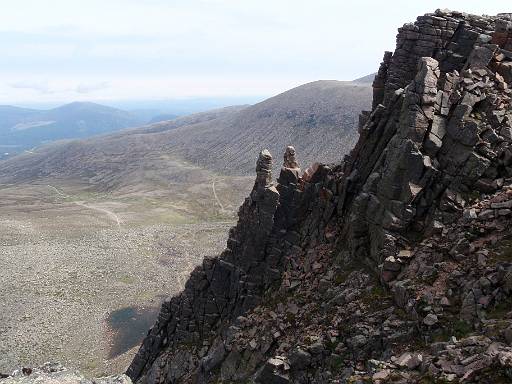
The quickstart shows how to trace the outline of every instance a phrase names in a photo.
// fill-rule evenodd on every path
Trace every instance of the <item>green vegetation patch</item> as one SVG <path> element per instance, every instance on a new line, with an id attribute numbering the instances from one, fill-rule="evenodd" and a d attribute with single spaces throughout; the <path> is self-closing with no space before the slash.
<path id="1" fill-rule="evenodd" d="M 452 336 L 454 336 L 458 339 L 464 338 L 470 335 L 473 331 L 473 327 L 468 323 L 463 320 L 458 319 L 452 322 L 450 321 L 444 323 L 442 328 L 438 330 L 433 334 L 433 338 L 435 342 L 444 342 L 449 341 Z"/>

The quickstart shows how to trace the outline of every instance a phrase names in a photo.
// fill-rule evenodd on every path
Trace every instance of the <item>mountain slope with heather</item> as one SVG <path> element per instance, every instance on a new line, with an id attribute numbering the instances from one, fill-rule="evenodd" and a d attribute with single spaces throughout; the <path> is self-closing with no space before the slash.
<path id="1" fill-rule="evenodd" d="M 371 89 L 368 85 L 355 85 L 349 82 L 319 81 L 304 85 L 252 106 L 230 107 L 178 118 L 171 121 L 158 123 L 144 127 L 78 141 L 51 144 L 0 163 L 0 180 L 8 183 L 27 182 L 48 178 L 84 180 L 107 190 L 138 180 L 150 181 L 151 177 L 165 178 L 165 169 L 180 159 L 197 166 L 227 175 L 245 175 L 253 173 L 254 159 L 260 146 L 267 146 L 273 150 L 280 151 L 292 142 L 300 150 L 303 161 L 309 163 L 314 161 L 333 162 L 338 161 L 347 153 L 357 137 L 356 127 L 359 112 L 370 105 Z M 144 171 L 151 168 L 151 176 Z"/>
<path id="2" fill-rule="evenodd" d="M 258 148 L 266 148 L 275 152 L 282 152 L 287 145 L 293 144 L 301 154 L 302 161 L 307 164 L 317 161 L 324 162 L 335 162 L 340 160 L 354 144 L 357 137 L 356 130 L 359 112 L 370 105 L 371 89 L 368 85 L 359 85 L 351 82 L 329 81 L 318 81 L 303 85 L 247 108 L 240 113 L 228 116 L 222 120 L 201 124 L 184 133 L 184 128 L 180 131 L 175 132 L 172 138 L 172 151 L 195 163 L 229 174 L 248 174 L 254 171 L 254 159 L 258 153 Z"/>

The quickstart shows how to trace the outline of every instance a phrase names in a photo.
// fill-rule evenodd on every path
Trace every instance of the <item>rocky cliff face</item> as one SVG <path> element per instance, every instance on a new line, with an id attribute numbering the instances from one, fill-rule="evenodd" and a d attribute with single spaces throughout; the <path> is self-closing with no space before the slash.
<path id="1" fill-rule="evenodd" d="M 192 274 L 183 293 L 167 301 L 127 373 L 137 383 L 177 383 L 254 382 L 258 383 L 429 382 L 459 381 L 487 383 L 512 381 L 512 254 L 509 241 L 512 207 L 512 110 L 510 103 L 512 80 L 512 14 L 482 17 L 447 11 L 437 11 L 399 29 L 395 53 L 387 52 L 374 83 L 373 111 L 361 114 L 360 141 L 340 165 L 315 165 L 301 174 L 293 149 L 286 150 L 284 166 L 275 185 L 270 178 L 272 156 L 265 150 L 259 155 L 255 188 L 240 209 L 238 225 L 231 231 L 227 249 L 218 258 L 205 260 Z"/>

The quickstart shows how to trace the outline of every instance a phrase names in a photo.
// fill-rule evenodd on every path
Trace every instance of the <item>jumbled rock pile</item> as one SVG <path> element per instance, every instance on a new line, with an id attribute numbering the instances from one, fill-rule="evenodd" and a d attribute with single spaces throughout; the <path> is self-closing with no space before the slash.
<path id="1" fill-rule="evenodd" d="M 32 384 L 45 383 L 52 384 L 56 383 L 67 384 L 132 384 L 131 379 L 124 374 L 92 379 L 88 379 L 81 374 L 77 372 L 69 370 L 57 363 L 47 363 L 42 366 L 35 368 L 23 368 L 12 373 L 12 375 L 6 375 L 6 377 L 0 377 L 0 382 L 3 384 Z"/>

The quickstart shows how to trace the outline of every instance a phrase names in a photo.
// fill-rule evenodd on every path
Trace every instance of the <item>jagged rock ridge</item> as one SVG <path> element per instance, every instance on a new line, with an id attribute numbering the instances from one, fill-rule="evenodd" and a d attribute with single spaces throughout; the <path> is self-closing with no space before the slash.
<path id="1" fill-rule="evenodd" d="M 396 52 L 386 54 L 374 82 L 373 111 L 361 114 L 360 140 L 343 163 L 335 166 L 315 165 L 300 178 L 294 151 L 287 151 L 277 185 L 270 183 L 271 155 L 263 150 L 258 161 L 255 187 L 240 209 L 238 225 L 232 229 L 226 250 L 220 257 L 206 260 L 193 272 L 183 293 L 167 301 L 127 373 L 137 383 L 232 382 L 285 383 L 395 382 L 399 383 L 449 381 L 489 383 L 510 381 L 512 366 L 512 323 L 510 295 L 512 291 L 512 262 L 509 246 L 512 199 L 512 111 L 510 103 L 512 80 L 512 13 L 489 17 L 439 10 L 399 29 Z"/>

